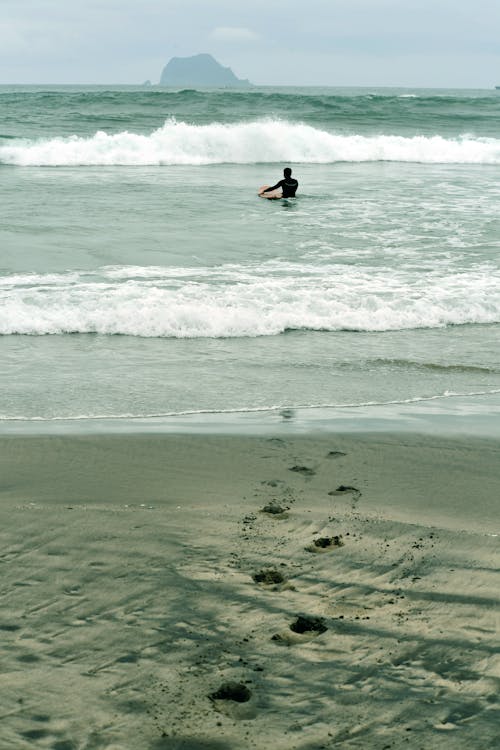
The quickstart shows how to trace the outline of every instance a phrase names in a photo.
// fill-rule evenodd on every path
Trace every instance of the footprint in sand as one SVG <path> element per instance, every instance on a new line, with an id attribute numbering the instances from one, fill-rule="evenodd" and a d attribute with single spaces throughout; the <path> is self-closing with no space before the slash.
<path id="1" fill-rule="evenodd" d="M 220 688 L 209 696 L 211 700 L 229 700 L 241 703 L 248 702 L 250 699 L 252 694 L 248 687 L 244 683 L 230 682 L 222 684 Z"/>
<path id="2" fill-rule="evenodd" d="M 310 633 L 319 634 L 326 632 L 328 629 L 324 622 L 323 618 L 319 617 L 313 617 L 301 615 L 298 615 L 296 620 L 290 625 L 290 629 L 294 632 L 300 634 Z"/>
<path id="3" fill-rule="evenodd" d="M 261 485 L 268 486 L 274 488 L 276 488 L 285 484 L 282 480 L 277 479 L 274 479 L 270 480 L 263 480 L 261 481 Z"/>
<path id="4" fill-rule="evenodd" d="M 288 517 L 288 513 L 289 507 L 283 507 L 273 501 L 262 508 L 260 512 L 265 513 L 279 519 L 284 519 Z"/>
<path id="5" fill-rule="evenodd" d="M 289 470 L 298 473 L 302 474 L 304 476 L 314 476 L 316 473 L 316 471 L 310 467 L 309 467 L 302 465 L 295 465 L 291 467 L 289 467 Z"/>
<path id="6" fill-rule="evenodd" d="M 322 537 L 314 539 L 311 545 L 308 545 L 304 550 L 315 553 L 322 552 L 327 552 L 339 547 L 344 546 L 342 535 L 336 535 L 331 537 Z"/>
<path id="7" fill-rule="evenodd" d="M 283 439 L 279 438 L 269 438 L 268 440 L 267 438 L 267 443 L 279 447 L 286 447 L 287 443 Z"/>
<path id="8" fill-rule="evenodd" d="M 361 496 L 361 491 L 357 488 L 352 486 L 344 485 L 339 485 L 336 489 L 329 492 L 328 493 L 329 496 L 336 496 L 340 495 L 351 494 L 353 501 L 357 501 Z"/>
<path id="9" fill-rule="evenodd" d="M 323 618 L 306 615 L 298 615 L 294 621 L 289 625 L 289 630 L 272 636 L 271 640 L 279 644 L 290 646 L 296 643 L 306 642 L 326 632 L 328 629 Z"/>
<path id="10" fill-rule="evenodd" d="M 263 570 L 257 572 L 252 575 L 253 580 L 257 583 L 261 583 L 266 586 L 273 585 L 277 585 L 285 583 L 287 579 L 280 572 L 273 569 L 269 569 Z"/>
<path id="11" fill-rule="evenodd" d="M 231 681 L 224 683 L 214 692 L 208 696 L 212 702 L 215 710 L 228 716 L 234 720 L 247 720 L 255 718 L 257 713 L 256 709 L 255 700 L 251 690 L 244 683 Z"/>
<path id="12" fill-rule="evenodd" d="M 347 454 L 341 451 L 329 451 L 326 457 L 331 459 L 340 458 L 346 456 Z"/>

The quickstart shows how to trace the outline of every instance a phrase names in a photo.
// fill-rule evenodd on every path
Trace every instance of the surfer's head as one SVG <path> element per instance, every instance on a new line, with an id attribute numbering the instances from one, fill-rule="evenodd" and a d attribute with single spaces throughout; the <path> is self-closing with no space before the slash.
<path id="1" fill-rule="evenodd" d="M 284 168 L 284 176 L 285 178 L 289 178 L 290 177 L 292 173 L 292 169 L 288 167 L 286 168 Z"/>

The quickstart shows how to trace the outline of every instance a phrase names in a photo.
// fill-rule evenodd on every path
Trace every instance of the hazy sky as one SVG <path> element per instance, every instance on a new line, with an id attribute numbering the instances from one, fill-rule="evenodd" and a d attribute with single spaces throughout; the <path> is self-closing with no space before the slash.
<path id="1" fill-rule="evenodd" d="M 157 84 L 163 67 L 171 57 L 209 52 L 238 75 L 257 84 L 304 85 L 383 85 L 490 88 L 500 82 L 500 0 L 245 0 L 59 0 L 0 0 L 0 83 L 141 83 L 147 79 Z"/>

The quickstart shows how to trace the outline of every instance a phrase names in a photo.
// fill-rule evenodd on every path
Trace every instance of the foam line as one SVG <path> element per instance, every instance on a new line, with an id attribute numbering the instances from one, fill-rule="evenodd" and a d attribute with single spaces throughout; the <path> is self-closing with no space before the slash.
<path id="1" fill-rule="evenodd" d="M 458 273 L 423 275 L 417 279 L 404 269 L 364 268 L 347 265 L 320 267 L 312 274 L 310 266 L 297 264 L 293 269 L 278 262 L 257 268 L 245 264 L 203 269 L 173 269 L 150 269 L 143 277 L 134 275 L 134 267 L 103 268 L 98 275 L 70 271 L 66 274 L 22 274 L 0 278 L 0 334 L 48 334 L 81 333 L 117 334 L 144 337 L 197 338 L 249 337 L 281 334 L 288 330 L 336 330 L 381 331 L 442 327 L 448 325 L 500 323 L 500 272 L 490 267 L 479 267 Z"/>

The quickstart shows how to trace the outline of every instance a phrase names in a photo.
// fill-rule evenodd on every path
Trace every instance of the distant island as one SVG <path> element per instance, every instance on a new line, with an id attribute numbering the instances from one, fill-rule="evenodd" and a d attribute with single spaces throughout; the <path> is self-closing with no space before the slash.
<path id="1" fill-rule="evenodd" d="M 209 54 L 200 54 L 189 57 L 173 57 L 164 68 L 160 80 L 160 86 L 182 86 L 187 87 L 191 86 L 208 87 L 247 87 L 252 85 L 247 79 L 238 79 L 229 67 L 222 66 Z"/>

